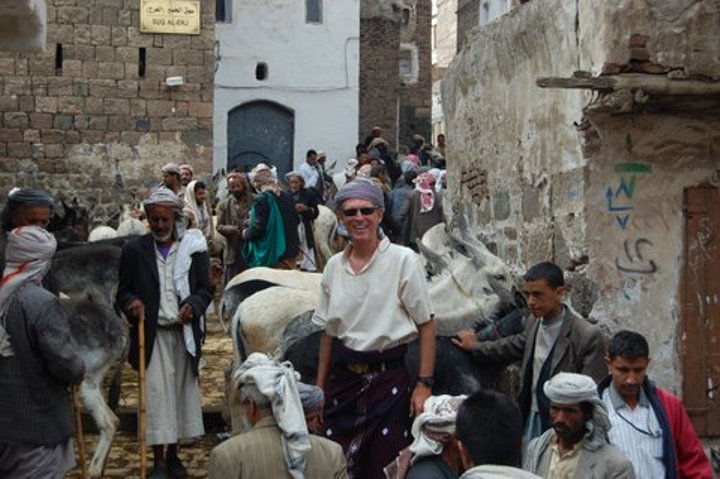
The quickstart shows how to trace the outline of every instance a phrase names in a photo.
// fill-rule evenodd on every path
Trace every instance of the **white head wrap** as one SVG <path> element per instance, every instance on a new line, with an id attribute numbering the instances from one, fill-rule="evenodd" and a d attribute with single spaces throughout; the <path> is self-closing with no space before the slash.
<path id="1" fill-rule="evenodd" d="M 154 206 L 166 206 L 173 209 L 175 218 L 174 227 L 174 238 L 179 241 L 185 233 L 186 225 L 186 219 L 183 214 L 184 202 L 171 190 L 162 186 L 153 189 L 148 196 L 143 202 L 143 206 L 145 211 Z"/>
<path id="2" fill-rule="evenodd" d="M 189 213 L 193 216 L 196 228 L 199 226 L 201 217 L 204 217 L 207 221 L 206 229 L 201 231 L 208 237 L 212 237 L 212 225 L 210 212 L 208 204 L 209 200 L 204 201 L 202 205 L 198 205 L 195 195 L 195 187 L 198 182 L 197 180 L 192 180 L 187 186 L 184 195 L 184 211 Z"/>
<path id="3" fill-rule="evenodd" d="M 424 402 L 424 412 L 415 418 L 411 431 L 415 441 L 409 446 L 413 456 L 411 461 L 412 465 L 419 459 L 429 456 L 441 454 L 445 443 L 450 435 L 455 432 L 455 422 L 459 406 L 466 399 L 465 395 L 456 396 L 441 395 L 437 396 L 431 396 Z"/>
<path id="4" fill-rule="evenodd" d="M 281 363 L 261 353 L 252 353 L 233 375 L 233 388 L 236 392 L 243 383 L 254 383 L 258 390 L 269 399 L 275 420 L 282 432 L 283 453 L 288 469 L 289 474 L 296 479 L 303 479 L 306 465 L 305 456 L 310 449 L 309 435 L 297 386 L 298 376 L 290 362 Z"/>
<path id="5" fill-rule="evenodd" d="M 13 295 L 24 285 L 31 282 L 39 284 L 49 269 L 52 257 L 56 249 L 56 241 L 53 235 L 43 228 L 36 226 L 24 226 L 12 230 L 8 235 L 5 256 L 5 267 L 0 285 L 0 356 L 10 356 L 14 355 L 9 336 L 5 328 L 7 313 Z"/>
<path id="6" fill-rule="evenodd" d="M 599 397 L 596 384 L 592 378 L 581 374 L 561 372 L 545 382 L 543 389 L 544 393 L 552 403 L 565 404 L 577 404 L 588 401 L 593 407 L 592 418 L 585 423 L 587 431 L 584 440 L 583 447 L 589 450 L 596 450 L 607 442 L 607 432 L 612 428 L 605 403 Z"/>

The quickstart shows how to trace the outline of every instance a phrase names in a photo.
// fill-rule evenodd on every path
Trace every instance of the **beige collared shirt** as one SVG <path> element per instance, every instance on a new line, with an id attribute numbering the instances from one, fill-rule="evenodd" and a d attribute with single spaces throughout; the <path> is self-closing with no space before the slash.
<path id="1" fill-rule="evenodd" d="M 156 244 L 155 248 L 159 282 L 160 296 L 160 302 L 158 316 L 158 324 L 162 326 L 170 325 L 174 323 L 178 323 L 179 311 L 179 304 L 178 295 L 173 280 L 173 274 L 178 242 L 173 242 L 168 253 L 167 257 L 163 257 Z"/>
<path id="2" fill-rule="evenodd" d="M 432 311 L 424 271 L 416 254 L 408 248 L 393 244 L 385 237 L 368 264 L 358 273 L 354 272 L 348 260 L 351 245 L 343 253 L 334 256 L 329 260 L 323 275 L 320 298 L 313 317 L 313 322 L 324 329 L 328 335 L 337 337 L 347 347 L 360 351 L 385 350 L 411 341 L 417 337 L 417 326 L 431 319 Z"/>
<path id="3" fill-rule="evenodd" d="M 547 478 L 545 479 L 574 479 L 576 472 L 580 456 L 582 453 L 582 441 L 578 442 L 571 451 L 569 451 L 562 455 L 560 453 L 556 437 L 551 444 L 551 455 Z"/>

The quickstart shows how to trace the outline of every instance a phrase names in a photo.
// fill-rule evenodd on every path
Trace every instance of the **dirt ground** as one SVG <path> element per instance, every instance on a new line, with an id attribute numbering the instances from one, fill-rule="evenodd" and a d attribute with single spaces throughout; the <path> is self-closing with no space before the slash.
<path id="1" fill-rule="evenodd" d="M 205 411 L 218 409 L 224 405 L 224 370 L 232 362 L 232 342 L 228 334 L 224 333 L 215 316 L 211 314 L 208 319 L 208 337 L 203 348 L 204 364 L 200 370 L 203 407 Z M 105 477 L 114 478 L 139 478 L 139 458 L 136 433 L 122 430 L 118 432 L 113 442 L 106 465 Z M 222 431 L 208 431 L 205 435 L 189 444 L 181 444 L 179 454 L 188 471 L 191 478 L 203 478 L 207 476 L 207 463 L 211 449 L 221 442 Z M 120 402 L 120 410 L 135 409 L 137 404 L 137 373 L 126 364 L 122 377 L 122 390 Z M 99 436 L 94 433 L 85 433 L 84 441 L 88 463 L 94 451 Z M 68 473 L 67 478 L 81 478 L 81 472 L 77 469 Z M 152 464 L 152 453 L 148 447 L 147 460 L 150 467 Z"/>

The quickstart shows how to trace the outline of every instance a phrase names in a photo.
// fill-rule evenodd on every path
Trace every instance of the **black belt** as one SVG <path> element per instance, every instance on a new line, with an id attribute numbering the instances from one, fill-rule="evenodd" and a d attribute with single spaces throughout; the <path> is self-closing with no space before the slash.
<path id="1" fill-rule="evenodd" d="M 157 327 L 158 329 L 167 330 L 182 330 L 183 325 L 179 323 L 173 323 L 164 325 L 158 324 Z"/>
<path id="2" fill-rule="evenodd" d="M 405 367 L 404 358 L 397 358 L 385 361 L 377 362 L 356 362 L 345 364 L 348 370 L 357 374 L 365 374 L 389 371 L 390 370 L 399 369 Z"/>

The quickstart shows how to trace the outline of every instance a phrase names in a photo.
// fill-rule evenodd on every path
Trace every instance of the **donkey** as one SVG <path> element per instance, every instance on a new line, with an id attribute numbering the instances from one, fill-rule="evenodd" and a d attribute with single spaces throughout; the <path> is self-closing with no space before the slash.
<path id="1" fill-rule="evenodd" d="M 119 421 L 117 417 L 104 400 L 101 391 L 103 380 L 109 369 L 114 366 L 120 372 L 125 361 L 129 337 L 129 330 L 126 323 L 103 299 L 102 295 L 89 293 L 83 298 L 61 298 L 60 302 L 69 323 L 73 347 L 79 352 L 84 362 L 86 373 L 79 389 L 80 399 L 97 424 L 100 434 L 100 439 L 90 463 L 89 472 L 91 477 L 101 477 Z"/>

